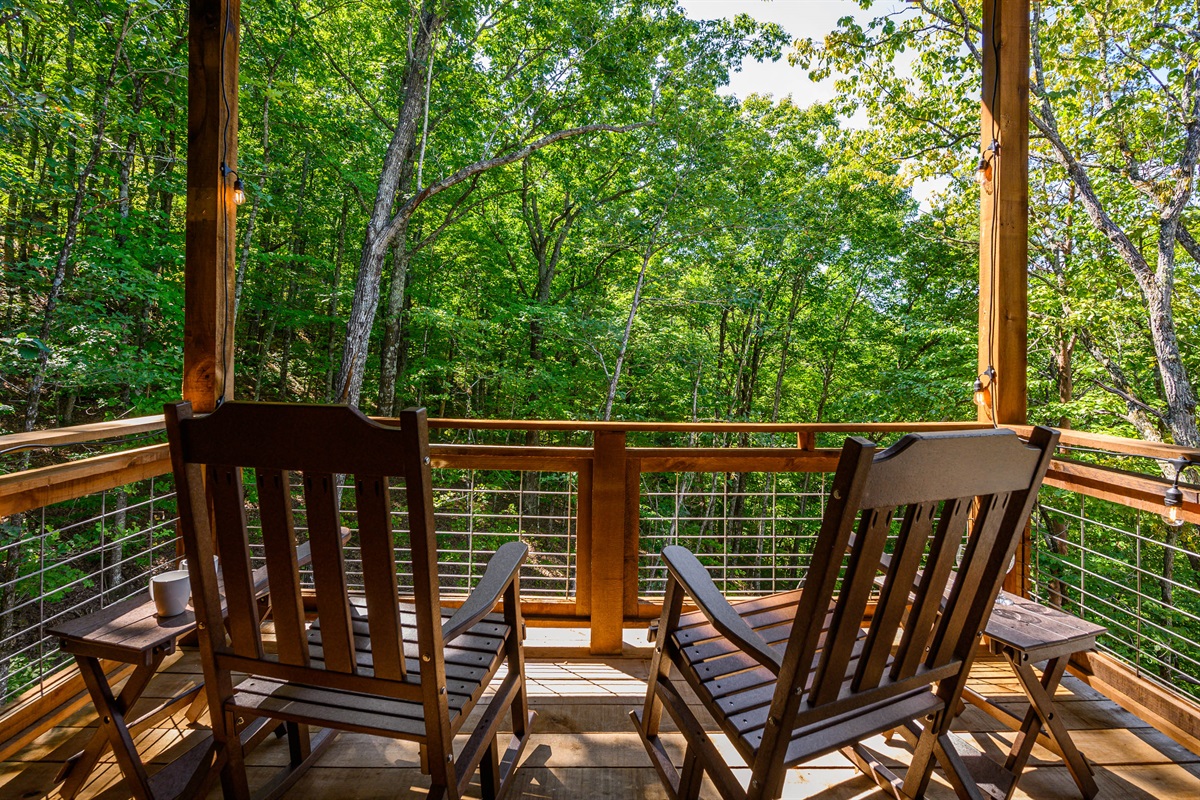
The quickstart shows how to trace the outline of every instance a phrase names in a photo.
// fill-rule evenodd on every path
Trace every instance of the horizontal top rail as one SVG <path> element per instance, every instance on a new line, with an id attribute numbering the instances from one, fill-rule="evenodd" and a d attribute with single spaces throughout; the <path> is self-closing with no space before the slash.
<path id="1" fill-rule="evenodd" d="M 122 419 L 51 429 L 38 430 L 12 434 L 0 435 L 0 452 L 84 443 L 115 438 L 164 429 L 164 417 L 160 414 L 127 419 Z"/>
<path id="2" fill-rule="evenodd" d="M 429 418 L 429 427 L 439 429 L 484 430 L 600 431 L 697 433 L 709 432 L 758 433 L 894 433 L 974 430 L 989 427 L 986 423 L 967 421 L 800 423 L 613 421 L 566 420 L 509 420 L 446 418 Z M 0 451 L 29 447 L 54 446 L 104 440 L 162 429 L 164 424 L 161 414 L 28 432 L 0 435 Z M 1185 457 L 1200 463 L 1200 450 L 1158 442 L 1151 442 L 1111 435 L 1062 429 L 1060 441 L 1061 446 L 1091 448 L 1115 454 L 1160 459 Z M 1005 425 L 1022 436 L 1030 435 L 1032 425 Z M 372 417 L 380 422 L 389 422 L 392 418 Z"/>
<path id="3" fill-rule="evenodd" d="M 764 433 L 801 433 L 922 432 L 970 430 L 992 427 L 988 424 L 976 422 L 879 422 L 811 423 L 693 422 L 550 420 L 506 420 L 443 418 L 429 418 L 428 427 L 437 429 L 555 431 L 666 432 L 682 433 L 701 432 Z"/>
<path id="4" fill-rule="evenodd" d="M 0 476 L 0 517 L 20 513 L 55 503 L 69 501 L 128 484 L 166 474 L 170 469 L 170 459 L 167 444 L 158 444 Z"/>
<path id="5" fill-rule="evenodd" d="M 836 461 L 836 450 L 815 447 L 816 433 L 888 433 L 972 430 L 989 427 L 979 422 L 917 422 L 764 423 L 534 420 L 493 420 L 442 418 L 429 420 L 430 427 L 442 429 L 587 431 L 594 432 L 777 432 L 798 434 L 798 448 L 679 447 L 661 448 L 628 447 L 625 457 L 639 460 L 642 471 L 750 472 L 755 471 L 829 471 Z M 60 502 L 170 471 L 165 445 L 156 445 L 0 476 L 0 515 L 19 513 L 52 502 Z M 434 467 L 577 472 L 592 460 L 593 448 L 504 445 L 433 444 Z M 1056 458 L 1046 482 L 1149 511 L 1158 509 L 1169 483 L 1156 475 L 1146 475 Z M 101 441 L 162 429 L 164 419 L 157 414 L 142 417 L 0 436 L 0 450 Z M 1093 449 L 1117 455 L 1157 459 L 1187 457 L 1200 463 L 1200 452 L 1193 449 L 1102 434 L 1064 430 L 1060 441 L 1063 446 Z M 1183 518 L 1200 524 L 1200 497 L 1193 486 L 1184 484 Z M 1018 434 L 1029 435 L 1030 426 L 1010 425 Z M 390 418 L 375 418 L 386 424 Z"/>
<path id="6" fill-rule="evenodd" d="M 1094 449 L 1117 455 L 1134 456 L 1162 460 L 1183 457 L 1195 462 L 1200 462 L 1200 450 L 1166 443 L 1145 441 L 1107 434 L 1093 433 L 1060 428 L 1060 447 L 1072 447 Z M 1026 425 L 1003 425 L 1024 437 L 1028 437 L 1034 427 Z"/>

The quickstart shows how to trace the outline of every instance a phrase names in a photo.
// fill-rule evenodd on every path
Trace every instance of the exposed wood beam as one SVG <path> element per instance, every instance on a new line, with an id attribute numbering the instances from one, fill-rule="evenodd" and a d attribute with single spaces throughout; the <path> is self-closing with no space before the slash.
<path id="1" fill-rule="evenodd" d="M 1030 19 L 1030 0 L 983 0 L 983 82 L 981 123 L 981 154 L 991 167 L 991 177 L 981 189 L 980 250 L 979 371 L 981 375 L 990 367 L 996 371 L 991 393 L 997 421 L 1003 424 L 1024 424 L 1026 419 L 1028 212 L 1028 130 Z M 980 408 L 980 420 L 991 420 L 991 409 Z"/>
<path id="2" fill-rule="evenodd" d="M 236 217 L 231 174 L 222 174 L 222 162 L 236 170 L 237 154 L 238 72 L 240 0 L 190 0 L 189 19 L 187 206 L 185 246 L 185 313 L 183 395 L 200 414 L 214 409 L 219 399 L 233 397 L 233 294 Z"/>

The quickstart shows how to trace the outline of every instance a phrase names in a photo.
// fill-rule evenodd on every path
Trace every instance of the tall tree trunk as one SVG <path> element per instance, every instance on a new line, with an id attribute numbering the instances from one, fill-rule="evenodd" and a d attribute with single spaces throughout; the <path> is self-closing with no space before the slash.
<path id="1" fill-rule="evenodd" d="M 401 98 L 399 119 L 384 159 L 374 205 L 366 227 L 357 275 L 355 292 L 346 328 L 345 344 L 335 389 L 337 400 L 357 406 L 361 395 L 368 355 L 367 351 L 379 303 L 381 277 L 387 253 L 400 230 L 423 202 L 488 170 L 522 160 L 531 153 L 563 139 L 599 131 L 628 132 L 650 123 L 638 123 L 622 126 L 596 124 L 555 131 L 506 154 L 480 160 L 432 183 L 415 187 L 412 193 L 401 191 L 406 170 L 410 170 L 416 142 L 417 125 L 427 107 L 426 84 L 435 35 L 444 18 L 436 12 L 437 0 L 424 0 L 412 41 Z"/>
<path id="2" fill-rule="evenodd" d="M 234 325 L 236 325 L 237 315 L 243 291 L 248 264 L 250 250 L 263 195 L 267 184 L 270 161 L 270 94 L 273 87 L 276 70 L 280 62 L 278 58 L 269 69 L 263 103 L 261 144 L 263 173 L 259 185 L 259 190 L 253 193 L 236 274 L 234 300 Z M 308 168 L 308 153 L 305 154 L 305 173 Z"/>
<path id="3" fill-rule="evenodd" d="M 413 36 L 401 97 L 399 118 L 384 159 L 374 205 L 366 227 L 352 306 L 347 324 L 344 349 L 335 389 L 338 401 L 357 406 L 361 393 L 367 359 L 367 350 L 379 300 L 380 281 L 385 258 L 395 234 L 389 227 L 405 167 L 412 159 L 418 122 L 424 105 L 427 70 L 436 34 L 444 19 L 436 11 L 436 0 L 424 0 Z"/>
<path id="4" fill-rule="evenodd" d="M 780 360 L 775 382 L 771 418 L 771 422 L 777 422 L 779 418 L 783 389 L 783 384 L 787 366 L 793 326 L 801 305 L 800 301 L 803 294 L 807 278 L 807 272 L 797 274 L 793 282 L 788 314 L 780 354 Z"/>
<path id="5" fill-rule="evenodd" d="M 258 361 L 256 365 L 253 398 L 256 402 L 261 399 L 261 389 L 265 375 L 272 345 L 278 317 L 278 309 L 274 308 L 269 294 L 265 312 L 267 319 L 265 331 L 259 339 L 258 354 Z M 286 291 L 282 305 L 286 308 L 287 300 Z"/>
<path id="6" fill-rule="evenodd" d="M 340 286 L 341 270 L 344 253 L 345 237 L 349 206 L 349 195 L 343 194 L 341 211 L 333 260 L 334 267 L 330 287 L 327 309 L 328 324 L 327 331 L 327 357 L 326 361 L 324 399 L 327 404 L 334 401 L 335 360 L 338 301 L 338 293 Z"/>
<path id="7" fill-rule="evenodd" d="M 112 61 L 105 83 L 99 87 L 91 149 L 88 161 L 79 176 L 62 243 L 55 261 L 53 275 L 43 310 L 40 338 L 44 344 L 48 338 L 53 324 L 55 311 L 62 294 L 69 264 L 82 218 L 85 199 L 100 156 L 105 136 L 108 106 L 111 90 L 115 83 L 124 43 L 131 27 L 132 6 L 127 6 L 119 28 Z M 24 424 L 25 431 L 33 431 L 38 420 L 41 392 L 45 382 L 49 356 L 48 346 L 39 351 L 34 374 L 27 391 L 27 403 Z"/>
<path id="8" fill-rule="evenodd" d="M 386 309 L 384 338 L 381 355 L 381 370 L 378 403 L 378 413 L 382 416 L 394 416 L 398 365 L 403 342 L 402 331 L 402 321 L 411 254 L 408 248 L 406 221 L 396 238 L 393 250 L 393 266 Z"/>
<path id="9" fill-rule="evenodd" d="M 280 373 L 277 394 L 279 401 L 287 401 L 291 350 L 295 337 L 295 325 L 286 325 L 284 333 L 284 338 L 280 358 Z M 295 298 L 297 291 L 297 281 L 293 278 L 290 283 L 286 297 Z"/>
<path id="10" fill-rule="evenodd" d="M 107 603 L 115 601 L 120 595 L 111 594 L 122 584 L 124 571 L 122 542 L 127 524 L 128 493 L 123 487 L 116 491 L 116 504 L 110 536 L 110 543 L 104 552 L 104 559 L 107 565 L 102 581 L 102 595 Z"/>
<path id="11" fill-rule="evenodd" d="M 1033 70 L 1030 93 L 1038 102 L 1030 105 L 1030 120 L 1047 141 L 1053 154 L 1077 188 L 1082 205 L 1093 227 L 1107 239 L 1137 281 L 1147 305 L 1147 323 L 1157 362 L 1156 367 L 1167 408 L 1163 417 L 1177 445 L 1200 447 L 1200 433 L 1196 418 L 1197 399 L 1182 359 L 1172 306 L 1175 277 L 1175 250 L 1181 226 L 1181 215 L 1192 197 L 1197 163 L 1200 159 L 1200 90 L 1193 89 L 1185 110 L 1187 136 L 1171 174 L 1175 176 L 1173 182 L 1154 187 L 1150 194 L 1156 207 L 1158 231 L 1155 267 L 1151 265 L 1127 232 L 1114 221 L 1094 188 L 1088 166 L 1084 165 L 1062 138 L 1050 96 L 1045 87 L 1040 38 L 1040 9 L 1035 8 L 1031 30 L 1031 59 Z"/>
<path id="12" fill-rule="evenodd" d="M 121 227 L 114 238 L 119 249 L 125 246 L 128 236 L 128 222 L 131 212 L 131 180 L 137 140 L 137 129 L 135 128 L 128 133 L 125 146 L 118 164 L 118 213 Z M 130 116 L 136 116 L 140 112 L 143 102 L 145 81 L 140 78 L 134 78 L 135 90 Z"/>
<path id="13" fill-rule="evenodd" d="M 644 252 L 629 312 L 624 329 L 608 390 L 602 419 L 606 421 L 611 419 L 612 409 L 623 367 L 632 331 L 633 323 L 640 303 L 648 265 L 657 251 L 653 245 L 653 239 L 651 245 Z"/>

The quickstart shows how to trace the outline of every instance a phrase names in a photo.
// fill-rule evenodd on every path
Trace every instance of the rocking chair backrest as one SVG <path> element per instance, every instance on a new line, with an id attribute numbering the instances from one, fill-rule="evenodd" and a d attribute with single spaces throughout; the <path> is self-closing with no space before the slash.
<path id="1" fill-rule="evenodd" d="M 1023 531 L 1059 434 L 1038 427 L 1027 444 L 1008 430 L 909 435 L 878 455 L 872 443 L 854 437 L 844 446 L 779 677 L 773 708 L 777 719 L 794 720 L 806 714 L 832 715 L 959 675 L 970 659 Z M 865 629 L 861 625 L 875 589 L 879 588 L 876 606 Z M 938 694 L 960 691 L 961 687 L 941 687 Z"/>
<path id="2" fill-rule="evenodd" d="M 445 685 L 426 419 L 424 409 L 402 411 L 398 428 L 378 425 L 350 407 L 228 402 L 206 417 L 193 417 L 189 402 L 167 406 L 166 417 L 178 492 L 182 537 L 192 568 L 193 606 L 219 670 L 230 669 L 266 677 L 416 701 L 429 700 L 414 681 L 406 681 L 404 642 L 399 611 L 389 478 L 401 478 L 405 484 L 413 568 L 421 683 L 428 687 Z M 242 469 L 254 468 L 267 577 L 279 655 L 265 654 L 258 618 L 257 598 L 263 575 L 252 570 Z M 297 541 L 290 473 L 300 472 L 322 646 L 310 655 L 297 559 Z M 337 483 L 342 475 L 353 492 L 361 554 L 368 631 L 348 592 Z M 367 636 L 373 669 L 362 668 L 358 654 L 367 649 Z M 228 608 L 229 642 L 223 634 L 222 593 Z M 222 588 L 213 566 L 214 544 L 220 555 Z"/>

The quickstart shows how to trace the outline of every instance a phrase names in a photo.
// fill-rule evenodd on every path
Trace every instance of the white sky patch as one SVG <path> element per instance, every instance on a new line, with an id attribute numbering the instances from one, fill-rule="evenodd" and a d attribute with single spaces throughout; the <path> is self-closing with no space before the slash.
<path id="1" fill-rule="evenodd" d="M 745 13 L 758 20 L 780 24 L 793 40 L 807 38 L 820 41 L 836 28 L 839 19 L 850 16 L 864 25 L 874 18 L 900 9 L 906 4 L 897 0 L 880 0 L 865 12 L 854 0 L 678 0 L 688 17 L 694 19 L 723 19 Z M 828 102 L 836 96 L 835 80 L 846 75 L 838 74 L 819 82 L 812 81 L 803 69 L 791 66 L 786 57 L 793 50 L 789 45 L 780 61 L 762 63 L 747 58 L 740 71 L 730 75 L 730 84 L 721 91 L 742 99 L 754 94 L 770 94 L 777 100 L 789 95 L 798 106 L 805 107 L 817 102 Z M 932 195 L 947 188 L 948 180 L 917 180 L 913 187 L 914 196 L 925 210 L 929 209 Z M 862 129 L 870 126 L 865 112 L 861 110 L 841 121 L 845 127 Z M 897 64 L 903 70 L 914 56 L 905 53 Z"/>

